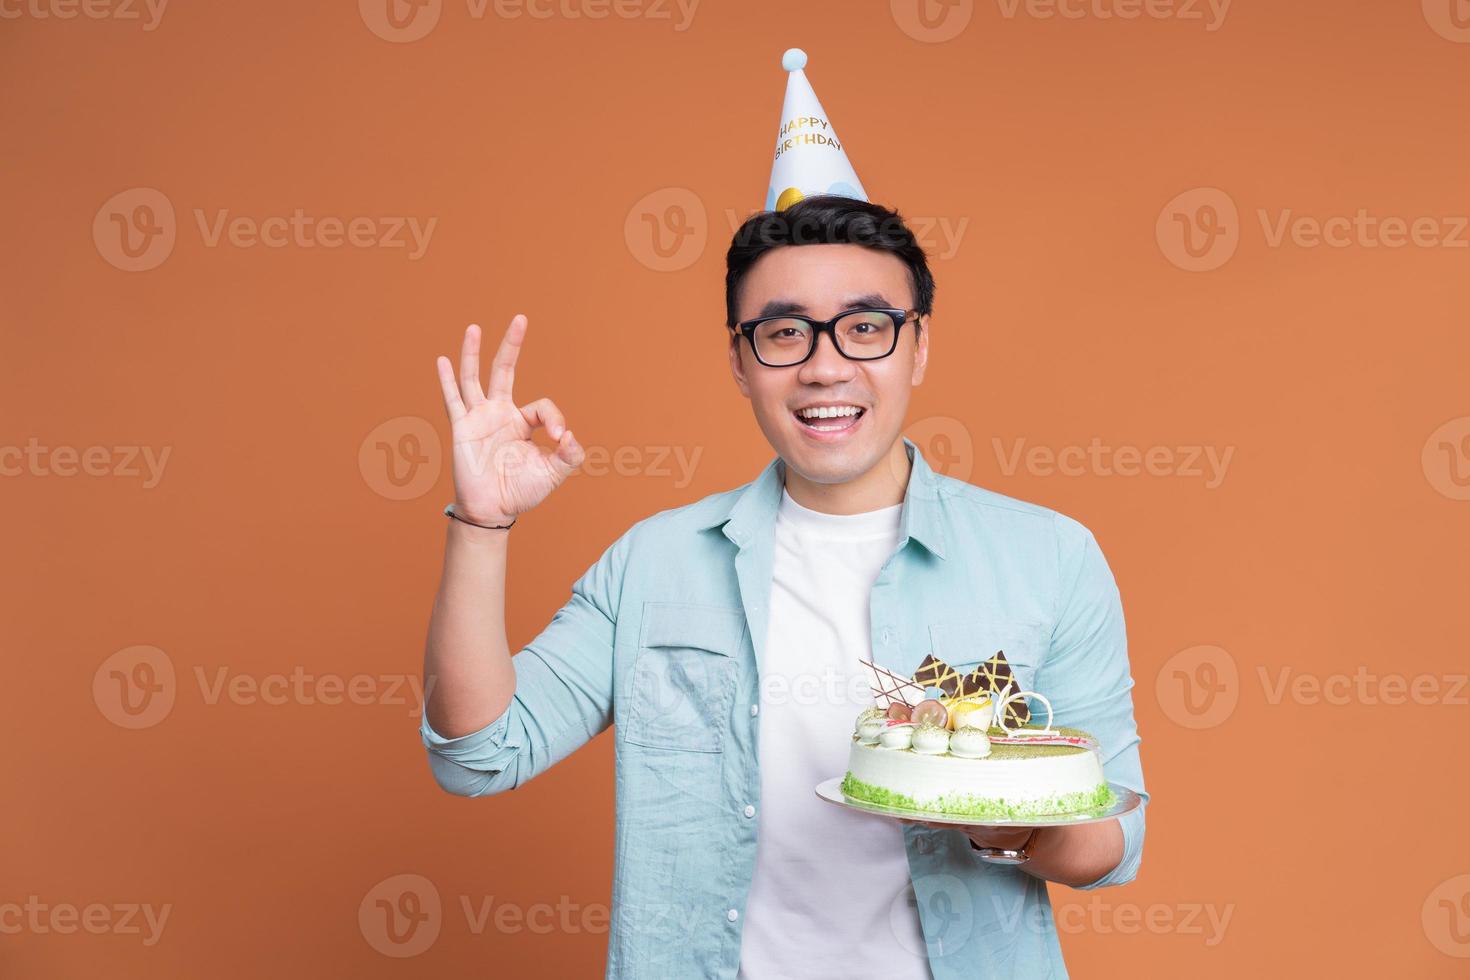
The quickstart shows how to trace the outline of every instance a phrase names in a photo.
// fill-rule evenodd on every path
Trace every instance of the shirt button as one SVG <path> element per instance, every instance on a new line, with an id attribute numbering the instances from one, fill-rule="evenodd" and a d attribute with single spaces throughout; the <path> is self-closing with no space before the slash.
<path id="1" fill-rule="evenodd" d="M 745 805 L 743 812 L 745 817 L 750 818 L 754 817 L 756 811 L 754 805 Z"/>
<path id="2" fill-rule="evenodd" d="M 726 915 L 727 921 L 732 922 L 732 923 L 738 920 L 739 914 L 738 910 L 732 908 L 727 911 Z"/>
<path id="3" fill-rule="evenodd" d="M 881 638 L 883 642 L 887 643 L 892 642 L 893 633 L 891 629 L 886 628 L 882 630 Z"/>
<path id="4" fill-rule="evenodd" d="M 759 704 L 752 704 L 750 707 L 750 714 L 753 718 L 759 714 Z"/>

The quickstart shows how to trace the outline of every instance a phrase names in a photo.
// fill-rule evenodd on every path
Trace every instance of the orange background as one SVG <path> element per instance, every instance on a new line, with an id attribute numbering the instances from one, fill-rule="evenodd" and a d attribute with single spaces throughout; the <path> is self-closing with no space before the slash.
<path id="1" fill-rule="evenodd" d="M 473 320 L 495 340 L 517 311 L 531 319 L 515 395 L 555 398 L 585 447 L 625 451 L 623 472 L 579 473 L 513 532 L 510 639 L 518 647 L 545 626 L 582 570 L 637 518 L 750 480 L 772 456 L 724 364 L 722 274 L 732 224 L 763 204 L 788 45 L 807 48 L 810 76 L 873 199 L 964 234 L 940 259 L 931 369 L 910 417 L 936 468 L 1076 516 L 1096 532 L 1124 593 L 1151 811 L 1138 882 L 1088 895 L 1053 887 L 1073 975 L 1328 975 L 1461 976 L 1470 962 L 1464 763 L 1467 523 L 1466 248 L 1273 245 L 1258 215 L 1434 217 L 1465 216 L 1470 47 L 1434 3 L 1236 3 L 1213 31 L 1209 17 L 1044 17 L 997 2 L 948 8 L 966 21 L 950 40 L 927 40 L 912 3 L 701 3 L 685 30 L 672 18 L 481 17 L 447 0 L 432 31 L 410 43 L 384 39 L 378 2 L 170 5 L 154 31 L 124 19 L 42 17 L 8 0 L 0 27 L 5 233 L 0 243 L 2 445 L 170 449 L 162 479 L 59 474 L 35 465 L 0 479 L 5 546 L 3 719 L 0 903 L 172 905 L 163 935 L 0 932 L 0 976 L 13 977 L 601 975 L 606 928 L 474 932 L 460 903 L 605 907 L 612 882 L 612 743 L 607 733 L 518 793 L 473 802 L 444 795 L 431 780 L 401 679 L 418 675 L 451 482 L 424 427 L 448 435 L 432 364 Z M 291 215 L 438 219 L 421 259 L 401 248 L 208 245 L 194 217 Z M 1006 466 L 1011 448 L 1088 446 L 1233 448 L 1225 479 Z M 408 959 L 377 953 L 357 915 L 375 886 L 400 873 L 425 876 L 444 902 L 438 940 Z M 121 270 L 107 202 L 134 187 L 161 193 L 176 211 L 174 250 L 152 270 Z M 141 729 L 123 728 L 105 660 L 139 645 L 159 649 L 175 677 L 167 715 Z M 1170 223 L 1199 217 L 1194 188 L 1219 188 L 1238 209 L 1236 251 L 1210 272 L 1180 269 Z M 374 704 L 209 697 L 220 671 L 256 684 L 274 675 L 373 676 Z M 1437 680 L 1438 701 L 1384 704 L 1375 685 L 1337 705 L 1274 690 L 1283 670 L 1324 680 L 1361 669 Z M 648 229 L 682 218 L 691 232 L 672 270 L 661 269 Z M 399 501 L 378 443 L 409 452 L 395 473 L 427 473 Z M 655 452 L 701 453 L 687 486 Z M 1213 944 L 1204 911 L 1228 915 Z"/>

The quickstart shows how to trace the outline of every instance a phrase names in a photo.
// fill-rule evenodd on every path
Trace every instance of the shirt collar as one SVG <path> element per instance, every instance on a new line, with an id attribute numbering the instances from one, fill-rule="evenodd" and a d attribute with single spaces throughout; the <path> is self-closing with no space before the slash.
<path id="1" fill-rule="evenodd" d="M 743 549 L 751 541 L 758 530 L 773 526 L 779 506 L 783 482 L 784 463 L 777 454 L 756 479 L 729 498 L 729 504 L 698 527 L 701 531 L 721 526 L 726 537 Z M 940 507 L 941 493 L 938 480 L 915 443 L 904 435 L 903 440 L 911 462 L 911 470 L 903 501 L 900 523 L 900 548 L 912 539 L 941 559 L 946 558 L 946 543 Z"/>

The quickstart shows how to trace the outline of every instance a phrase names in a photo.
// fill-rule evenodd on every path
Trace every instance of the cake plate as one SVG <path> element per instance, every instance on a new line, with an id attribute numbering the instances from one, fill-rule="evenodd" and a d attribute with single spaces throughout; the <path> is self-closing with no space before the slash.
<path id="1" fill-rule="evenodd" d="M 941 824 L 1022 828 L 1065 826 L 1096 822 L 1117 817 L 1132 811 L 1141 805 L 1141 799 L 1135 791 L 1115 783 L 1108 784 L 1116 798 L 1115 803 L 1108 807 L 1063 814 L 1035 816 L 1018 819 L 988 818 L 909 809 L 874 803 L 847 797 L 841 790 L 842 776 L 823 781 L 815 787 L 816 795 L 827 802 L 864 812 L 883 816 Z"/>

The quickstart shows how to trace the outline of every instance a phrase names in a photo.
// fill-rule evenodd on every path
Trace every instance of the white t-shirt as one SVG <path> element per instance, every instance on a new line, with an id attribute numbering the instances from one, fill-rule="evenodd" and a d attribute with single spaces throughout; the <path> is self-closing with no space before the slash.
<path id="1" fill-rule="evenodd" d="M 816 798 L 815 785 L 847 771 L 850 735 L 858 712 L 874 703 L 860 658 L 871 659 L 870 594 L 880 569 L 897 547 L 902 504 L 856 515 L 829 515 L 799 505 L 784 489 L 777 516 L 768 635 L 760 668 L 759 761 L 761 786 L 756 865 L 745 914 L 739 976 L 745 980 L 851 980 L 858 977 L 881 977 L 885 980 L 931 980 L 923 939 L 910 891 L 910 875 L 900 822 L 851 811 Z"/>

